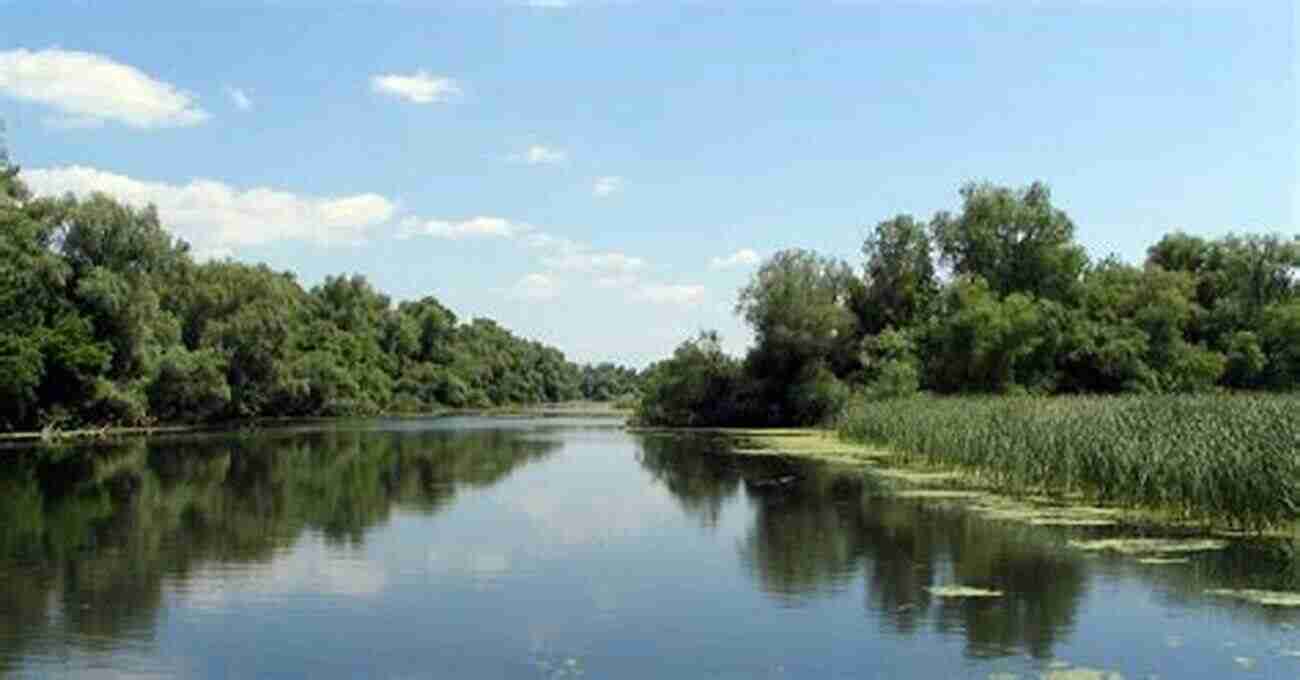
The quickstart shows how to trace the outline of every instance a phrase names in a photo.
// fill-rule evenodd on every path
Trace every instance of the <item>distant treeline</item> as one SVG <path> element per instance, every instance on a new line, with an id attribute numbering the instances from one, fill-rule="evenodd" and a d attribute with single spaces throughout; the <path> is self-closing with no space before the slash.
<path id="1" fill-rule="evenodd" d="M 637 371 L 609 364 L 579 367 L 554 348 L 518 337 L 489 319 L 464 322 L 432 296 L 395 305 L 360 276 L 327 278 L 322 284 L 305 291 L 290 273 L 230 261 L 194 262 L 186 243 L 166 232 L 153 208 L 136 209 L 103 194 L 86 198 L 33 198 L 0 148 L 0 430 L 288 416 L 349 415 L 621 397 L 637 389 Z"/>
<path id="2" fill-rule="evenodd" d="M 722 353 L 716 333 L 705 332 L 679 346 L 672 357 L 648 368 L 639 415 L 644 422 L 663 425 L 809 424 L 835 417 L 855 391 L 870 399 L 902 396 L 922 390 L 940 393 L 1114 393 L 1193 392 L 1217 389 L 1293 390 L 1300 382 L 1300 236 L 1249 234 L 1210 240 L 1174 231 L 1149 248 L 1145 263 L 1134 266 L 1113 256 L 1093 262 L 1075 239 L 1075 224 L 1052 204 L 1048 188 L 1039 182 L 1021 189 L 974 183 L 962 187 L 959 213 L 938 212 L 928 223 L 903 214 L 878 224 L 862 246 L 863 268 L 803 250 L 785 250 L 766 260 L 740 292 L 736 310 L 752 327 L 757 342 L 742 361 Z"/>

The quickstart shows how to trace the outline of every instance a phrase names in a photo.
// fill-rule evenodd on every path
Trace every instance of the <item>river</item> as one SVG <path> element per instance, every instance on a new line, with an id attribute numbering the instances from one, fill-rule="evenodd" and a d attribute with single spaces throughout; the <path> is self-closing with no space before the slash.
<path id="1" fill-rule="evenodd" d="M 695 436 L 629 433 L 614 419 L 446 419 L 314 423 L 257 431 L 134 439 L 92 446 L 0 450 L 0 674 L 16 677 L 611 678 L 1293 678 L 1300 677 L 1300 608 L 1262 605 L 1211 594 L 1221 588 L 1300 591 L 1300 569 L 1292 544 L 1246 539 L 1161 564 L 1075 550 L 1066 543 L 1107 529 L 1039 527 L 983 517 L 935 500 L 897 498 L 862 470 L 768 456 L 729 456 L 716 440 Z M 942 586 L 978 587 L 1000 593 L 992 597 L 944 597 Z"/>

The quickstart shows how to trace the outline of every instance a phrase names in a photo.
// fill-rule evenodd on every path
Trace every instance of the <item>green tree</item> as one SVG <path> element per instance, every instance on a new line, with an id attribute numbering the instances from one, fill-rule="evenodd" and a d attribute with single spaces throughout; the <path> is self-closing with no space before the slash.
<path id="1" fill-rule="evenodd" d="M 944 262 L 959 276 L 979 276 L 987 281 L 991 290 L 999 296 L 1021 293 L 1047 299 L 1064 300 L 1070 297 L 1087 262 L 1085 251 L 1073 241 L 1075 227 L 1065 212 L 1052 206 L 1049 188 L 1039 181 L 1023 189 L 1014 189 L 987 184 L 970 183 L 961 188 L 962 210 L 956 217 L 941 211 L 932 221 L 933 234 Z"/>
<path id="2" fill-rule="evenodd" d="M 932 252 L 932 243 L 927 226 L 906 215 L 900 215 L 877 225 L 862 247 L 865 264 L 865 289 L 855 306 L 862 332 L 872 336 L 889 328 L 900 329 L 916 325 L 927 313 L 938 294 L 939 288 Z"/>
<path id="3" fill-rule="evenodd" d="M 712 426 L 733 424 L 744 419 L 737 402 L 743 389 L 740 363 L 722 351 L 717 332 L 707 331 L 678 345 L 671 358 L 652 365 L 646 371 L 643 397 L 637 410 L 637 420 L 649 425 L 688 426 Z"/>
<path id="4" fill-rule="evenodd" d="M 1017 292 L 1001 300 L 982 277 L 959 279 L 946 291 L 937 320 L 927 329 L 924 351 L 927 357 L 928 384 L 941 391 L 975 391 L 1002 392 L 1028 383 L 1024 376 L 1018 376 L 1016 369 L 1025 358 L 1030 357 L 1044 340 L 1042 308 L 1034 299 Z"/>
<path id="5" fill-rule="evenodd" d="M 156 417 L 164 421 L 209 420 L 225 413 L 232 398 L 230 386 L 226 382 L 227 368 L 223 355 L 212 349 L 191 351 L 180 347 L 172 347 L 162 358 L 156 375 L 146 389 L 151 412 Z"/>
<path id="6" fill-rule="evenodd" d="M 1264 310 L 1260 333 L 1262 344 L 1268 357 L 1267 384 L 1273 387 L 1283 389 L 1294 389 L 1300 386 L 1300 299 L 1295 299 L 1286 303 L 1276 304 Z"/>
<path id="7" fill-rule="evenodd" d="M 843 372 L 856 367 L 855 344 L 858 322 L 846 304 L 859 283 L 846 263 L 805 250 L 793 249 L 777 252 L 763 264 L 740 292 L 736 310 L 754 330 L 756 343 L 751 360 L 763 368 L 765 375 L 791 378 L 812 362 L 823 362 Z"/>

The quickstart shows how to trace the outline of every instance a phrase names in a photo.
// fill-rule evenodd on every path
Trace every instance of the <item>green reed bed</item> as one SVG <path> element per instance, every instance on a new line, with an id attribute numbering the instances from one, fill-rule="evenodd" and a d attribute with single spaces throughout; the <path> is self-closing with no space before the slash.
<path id="1" fill-rule="evenodd" d="M 961 467 L 975 473 L 1001 491 L 1079 493 L 1100 502 L 1173 511 L 1192 518 L 1254 526 L 1287 522 L 1300 516 L 1300 395 L 1213 394 L 1100 397 L 920 397 L 888 401 L 857 401 L 840 418 L 838 429 L 841 438 L 886 447 L 898 453 L 906 463 Z"/>

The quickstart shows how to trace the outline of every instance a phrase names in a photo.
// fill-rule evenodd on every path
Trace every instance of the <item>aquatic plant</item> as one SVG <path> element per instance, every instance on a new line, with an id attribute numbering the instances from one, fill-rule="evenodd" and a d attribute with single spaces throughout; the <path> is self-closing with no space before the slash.
<path id="1" fill-rule="evenodd" d="M 959 468 L 1004 491 L 1079 494 L 1098 502 L 1172 510 L 1187 517 L 1254 526 L 1284 522 L 1300 516 L 1300 394 L 1207 394 L 1203 395 L 1144 395 L 1109 397 L 920 397 L 884 401 L 856 400 L 839 419 L 838 432 L 842 438 L 891 449 L 906 463 Z"/>

